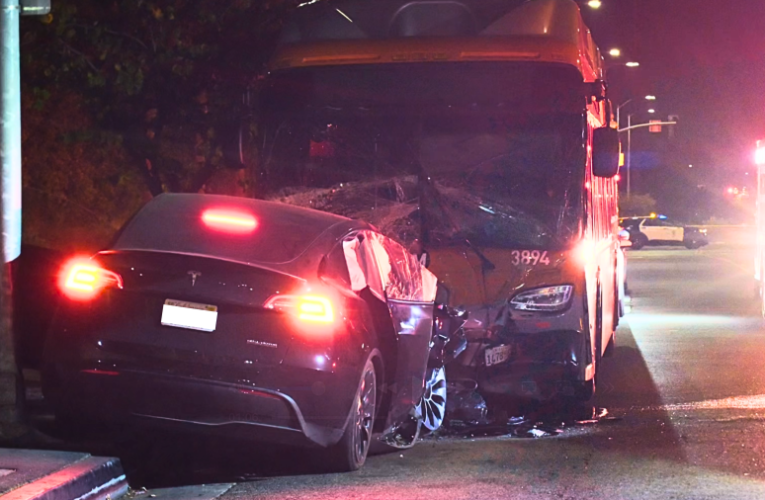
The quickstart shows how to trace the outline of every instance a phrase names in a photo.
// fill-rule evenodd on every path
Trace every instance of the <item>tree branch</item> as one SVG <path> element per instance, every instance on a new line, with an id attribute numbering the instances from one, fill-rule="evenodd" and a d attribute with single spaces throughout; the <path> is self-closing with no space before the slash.
<path id="1" fill-rule="evenodd" d="M 100 71 L 90 60 L 85 54 L 79 51 L 68 44 L 62 39 L 58 37 L 58 41 L 69 51 L 74 54 L 79 56 L 91 67 L 95 73 Z"/>
<path id="2" fill-rule="evenodd" d="M 106 28 L 105 27 L 104 31 L 110 34 L 127 38 L 135 42 L 145 49 L 145 50 L 149 50 L 148 46 L 142 41 L 138 38 L 134 36 L 124 33 L 117 32 Z"/>

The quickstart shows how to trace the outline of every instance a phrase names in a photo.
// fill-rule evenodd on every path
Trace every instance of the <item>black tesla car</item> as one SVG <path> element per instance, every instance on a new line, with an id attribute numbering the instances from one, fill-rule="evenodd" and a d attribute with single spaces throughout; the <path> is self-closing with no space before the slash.
<path id="1" fill-rule="evenodd" d="M 61 274 L 59 285 L 66 297 L 52 325 L 44 353 L 43 390 L 61 421 L 86 417 L 114 422 L 133 421 L 218 431 L 259 440 L 324 447 L 335 470 L 354 470 L 364 463 L 374 431 L 403 446 L 413 442 L 412 432 L 401 430 L 425 420 L 430 430 L 440 424 L 446 404 L 443 370 L 429 362 L 438 332 L 434 330 L 436 279 L 411 253 L 364 222 L 287 204 L 221 196 L 165 193 L 148 203 L 122 230 L 111 247 L 89 258 L 72 260 Z"/>

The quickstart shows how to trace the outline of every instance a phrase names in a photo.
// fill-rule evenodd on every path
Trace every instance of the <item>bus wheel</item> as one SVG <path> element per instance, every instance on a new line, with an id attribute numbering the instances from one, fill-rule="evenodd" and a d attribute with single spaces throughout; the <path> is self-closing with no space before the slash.
<path id="1" fill-rule="evenodd" d="M 597 296 L 597 310 L 596 317 L 595 340 L 595 361 L 594 365 L 595 367 L 594 378 L 596 385 L 599 379 L 603 350 L 603 315 L 602 290 L 599 285 Z"/>
<path id="2" fill-rule="evenodd" d="M 581 370 L 578 375 L 572 374 L 566 385 L 569 389 L 565 393 L 564 401 L 575 406 L 586 403 L 593 397 L 595 390 L 595 379 L 583 380 L 586 372 L 586 366 L 590 363 L 594 363 L 592 360 L 591 336 L 588 330 L 584 335 L 578 357 L 581 361 Z"/>
<path id="3" fill-rule="evenodd" d="M 574 393 L 574 400 L 580 403 L 589 401 L 595 394 L 596 388 L 602 357 L 602 291 L 598 285 L 597 294 L 597 301 L 595 333 L 595 347 L 591 362 L 593 366 L 594 370 L 593 378 L 588 381 L 580 381 L 576 383 Z M 592 339 L 588 331 L 585 348 L 591 353 L 593 352 Z"/>

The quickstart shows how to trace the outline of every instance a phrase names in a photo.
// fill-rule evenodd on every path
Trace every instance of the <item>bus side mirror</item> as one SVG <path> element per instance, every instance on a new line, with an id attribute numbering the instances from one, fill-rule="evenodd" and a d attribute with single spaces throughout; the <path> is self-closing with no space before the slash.
<path id="1" fill-rule="evenodd" d="M 604 127 L 594 130 L 593 139 L 593 156 L 592 160 L 593 172 L 595 176 L 607 178 L 612 178 L 618 173 L 620 154 L 620 147 L 618 131 L 609 127 Z"/>

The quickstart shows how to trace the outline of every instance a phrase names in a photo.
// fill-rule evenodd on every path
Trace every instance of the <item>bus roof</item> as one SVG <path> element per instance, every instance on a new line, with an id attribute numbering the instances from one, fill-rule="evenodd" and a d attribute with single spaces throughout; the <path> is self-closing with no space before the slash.
<path id="1" fill-rule="evenodd" d="M 340 0 L 308 5 L 285 26 L 280 45 L 272 59 L 270 70 L 315 66 L 447 61 L 532 61 L 565 64 L 577 67 L 586 82 L 603 78 L 603 58 L 582 18 L 578 5 L 572 0 L 533 0 L 519 5 L 508 2 L 514 8 L 489 15 L 484 11 L 476 13 L 477 7 L 469 0 L 442 2 L 404 2 L 390 1 L 344 2 Z"/>

